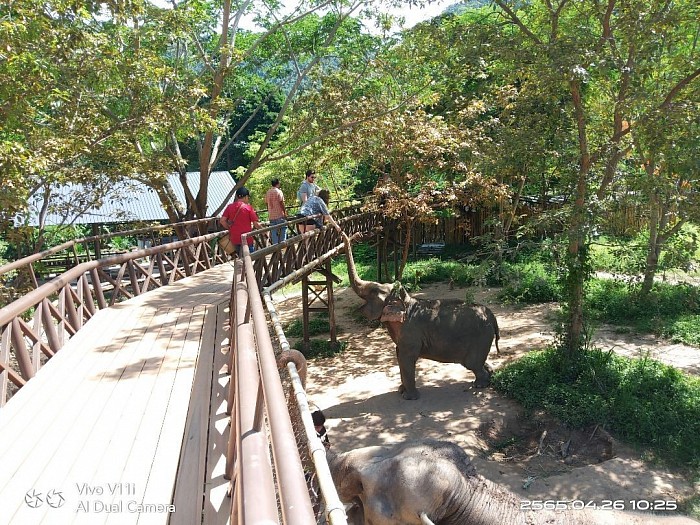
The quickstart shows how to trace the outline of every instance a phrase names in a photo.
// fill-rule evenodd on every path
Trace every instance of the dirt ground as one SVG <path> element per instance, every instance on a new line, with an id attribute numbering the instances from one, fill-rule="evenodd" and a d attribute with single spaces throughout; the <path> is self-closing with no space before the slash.
<path id="1" fill-rule="evenodd" d="M 527 417 L 517 403 L 501 396 L 491 388 L 477 389 L 472 388 L 473 374 L 459 365 L 420 360 L 417 367 L 417 384 L 421 397 L 415 401 L 404 401 L 397 392 L 400 379 L 393 344 L 384 328 L 368 325 L 355 310 L 361 302 L 351 289 L 335 289 L 338 338 L 348 343 L 346 350 L 336 357 L 310 360 L 306 389 L 311 401 L 325 412 L 332 446 L 340 451 L 422 437 L 451 440 L 464 448 L 481 474 L 529 500 L 581 500 L 585 501 L 624 500 L 629 509 L 629 500 L 683 500 L 700 494 L 700 483 L 693 483 L 690 473 L 646 465 L 637 452 L 611 438 L 604 430 L 597 427 L 574 432 L 541 415 Z M 495 312 L 501 331 L 500 358 L 492 348 L 489 362 L 495 370 L 529 351 L 541 348 L 553 339 L 551 317 L 556 305 L 502 306 L 496 301 L 496 290 L 454 288 L 442 284 L 426 286 L 414 296 L 429 298 L 470 298 L 487 305 Z M 700 373 L 700 349 L 665 342 L 654 337 L 617 332 L 613 327 L 600 326 L 594 339 L 597 346 L 631 356 L 639 356 L 648 352 L 653 357 L 695 374 Z M 287 296 L 278 293 L 275 298 L 283 324 L 301 316 L 300 296 L 292 293 Z"/>

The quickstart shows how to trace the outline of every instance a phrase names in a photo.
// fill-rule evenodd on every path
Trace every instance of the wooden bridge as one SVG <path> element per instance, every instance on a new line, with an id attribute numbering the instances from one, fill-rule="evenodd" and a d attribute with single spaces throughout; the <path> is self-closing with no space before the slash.
<path id="1" fill-rule="evenodd" d="M 36 278 L 32 267 L 51 251 L 0 268 L 0 273 L 23 269 L 31 275 L 36 288 L 0 310 L 0 524 L 128 523 L 221 524 L 282 523 L 286 524 L 347 523 L 330 478 L 323 448 L 316 438 L 303 388 L 305 364 L 302 354 L 289 350 L 269 293 L 276 288 L 305 278 L 343 250 L 339 233 L 326 228 L 291 237 L 287 242 L 270 247 L 267 228 L 252 233 L 257 250 L 233 261 L 218 248 L 214 221 L 180 225 L 198 232 L 190 238 L 125 254 L 85 261 L 43 285 Z M 333 213 L 347 232 L 368 231 L 378 226 L 378 217 L 350 208 Z"/>

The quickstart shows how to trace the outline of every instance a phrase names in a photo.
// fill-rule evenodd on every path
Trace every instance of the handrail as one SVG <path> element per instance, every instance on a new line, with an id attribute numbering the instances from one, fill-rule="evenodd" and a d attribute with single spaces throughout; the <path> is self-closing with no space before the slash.
<path id="1" fill-rule="evenodd" d="M 118 264 L 122 264 L 127 261 L 148 257 L 155 254 L 197 244 L 215 239 L 223 235 L 222 231 L 203 236 L 174 242 L 167 244 L 117 255 L 102 259 L 82 263 L 70 269 L 48 282 L 29 292 L 10 304 L 0 309 L 0 326 L 4 325 L 43 299 L 51 295 L 82 275 L 91 270 Z"/>
<path id="2" fill-rule="evenodd" d="M 109 239 L 115 237 L 155 231 L 166 229 L 170 229 L 208 223 L 217 220 L 216 216 L 208 218 L 199 219 L 164 225 L 159 225 L 148 227 L 109 233 L 77 239 L 70 240 L 56 246 L 11 262 L 0 267 L 0 275 L 38 261 L 48 256 L 61 252 L 78 245 L 99 240 Z"/>
<path id="3" fill-rule="evenodd" d="M 81 263 L 48 282 L 30 291 L 13 302 L 0 309 L 0 408 L 4 405 L 9 397 L 35 375 L 45 360 L 50 358 L 99 310 L 207 269 L 228 259 L 214 240 L 224 235 L 223 231 L 100 259 Z"/>
<path id="4" fill-rule="evenodd" d="M 275 459 L 280 501 L 283 519 L 287 523 L 313 523 L 315 519 L 308 496 L 308 491 L 291 424 L 279 375 L 260 295 L 259 293 L 251 293 L 248 297 L 257 346 L 257 354 L 269 421 L 270 433 L 273 454 Z M 257 288 L 257 281 L 246 242 L 243 242 L 243 257 L 245 276 L 248 286 Z"/>
<path id="5" fill-rule="evenodd" d="M 325 513 L 332 525 L 346 525 L 345 514 L 330 477 L 323 448 L 315 435 L 297 365 L 293 362 L 286 363 L 291 383 L 289 399 L 297 402 L 296 420 L 291 420 L 263 305 L 269 296 L 259 293 L 267 283 L 267 291 L 298 279 L 344 249 L 340 236 L 333 228 L 322 228 L 294 236 L 284 243 L 271 247 L 268 226 L 243 236 L 243 256 L 236 261 L 231 296 L 231 378 L 229 382 L 232 418 L 226 470 L 233 483 L 231 522 L 239 524 L 278 523 L 278 515 L 285 525 L 313 525 L 319 512 Z M 29 380 L 40 366 L 39 353 L 50 358 L 96 311 L 122 299 L 145 293 L 153 286 L 162 286 L 229 259 L 219 253 L 217 239 L 226 232 L 216 232 L 201 236 L 79 264 L 0 310 L 0 406 L 6 401 L 9 381 L 19 388 Z M 348 232 L 372 229 L 380 218 L 374 214 L 361 214 L 354 208 L 334 211 L 334 215 Z M 315 469 L 326 507 L 312 507 L 307 482 L 309 468 Z M 295 435 L 305 431 L 312 464 L 302 463 Z M 12 369 L 7 356 L 13 350 L 19 364 L 19 373 Z M 260 249 L 251 254 L 246 243 L 249 235 Z M 33 309 L 34 323 L 22 320 Z M 305 219 L 288 220 L 286 228 Z M 135 262 L 148 259 L 145 269 Z M 117 273 L 116 278 L 108 274 L 107 267 Z M 112 293 L 110 298 L 104 290 L 105 286 Z M 28 352 L 27 342 L 35 348 Z M 272 317 L 275 308 L 267 308 Z"/>

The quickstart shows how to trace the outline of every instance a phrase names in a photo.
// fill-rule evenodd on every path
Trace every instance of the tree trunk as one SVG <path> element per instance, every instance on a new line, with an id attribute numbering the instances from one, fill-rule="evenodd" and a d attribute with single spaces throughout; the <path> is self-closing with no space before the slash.
<path id="1" fill-rule="evenodd" d="M 647 251 L 646 263 L 644 273 L 644 277 L 641 292 L 641 296 L 647 296 L 651 291 L 657 269 L 660 252 L 660 247 L 658 244 L 658 233 L 659 212 L 658 199 L 655 194 L 651 200 L 650 206 L 649 231 L 649 237 Z"/>
<path id="2" fill-rule="evenodd" d="M 410 247 L 411 236 L 414 223 L 414 219 L 410 218 L 405 222 L 406 230 L 406 234 L 404 240 L 402 251 L 401 261 L 400 266 L 397 273 L 397 280 L 401 280 L 406 265 Z"/>
<path id="3" fill-rule="evenodd" d="M 591 158 L 587 141 L 586 125 L 579 81 L 571 80 L 570 87 L 578 129 L 579 141 L 579 168 L 576 182 L 575 197 L 569 229 L 569 242 L 567 262 L 567 270 L 568 324 L 565 344 L 568 357 L 572 360 L 577 358 L 582 345 L 584 329 L 583 303 L 587 261 L 586 238 L 586 206 L 587 178 L 590 172 Z"/>

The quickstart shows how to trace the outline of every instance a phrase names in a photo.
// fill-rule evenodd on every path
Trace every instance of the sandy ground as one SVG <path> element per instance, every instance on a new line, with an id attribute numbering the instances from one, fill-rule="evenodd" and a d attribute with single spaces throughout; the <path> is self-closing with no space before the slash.
<path id="1" fill-rule="evenodd" d="M 404 401 L 397 392 L 400 379 L 392 342 L 384 328 L 369 326 L 359 318 L 356 309 L 361 302 L 351 289 L 337 289 L 335 293 L 339 339 L 347 341 L 348 347 L 340 356 L 310 360 L 307 389 L 311 401 L 325 412 L 332 446 L 342 451 L 363 446 L 391 443 L 406 439 L 426 437 L 450 440 L 462 446 L 473 459 L 478 471 L 488 478 L 509 488 L 525 500 L 580 500 L 597 502 L 623 500 L 627 509 L 631 508 L 630 500 L 683 500 L 700 493 L 700 483 L 693 484 L 691 473 L 646 465 L 637 452 L 614 440 L 603 430 L 596 428 L 573 432 L 546 418 L 526 416 L 518 404 L 500 395 L 491 388 L 473 389 L 473 374 L 459 365 L 420 360 L 417 369 L 417 384 L 421 397 L 416 401 Z M 541 305 L 522 307 L 502 306 L 495 299 L 495 289 L 451 289 L 446 285 L 430 285 L 414 295 L 429 298 L 473 298 L 489 306 L 497 316 L 501 332 L 500 358 L 493 347 L 489 361 L 495 369 L 531 350 L 540 349 L 553 339 L 551 315 L 556 305 Z M 617 332 L 612 327 L 600 326 L 595 340 L 597 346 L 632 356 L 648 354 L 695 374 L 700 373 L 700 349 L 680 345 L 670 345 L 653 337 Z M 299 294 L 276 295 L 277 307 L 284 323 L 302 317 Z"/>

